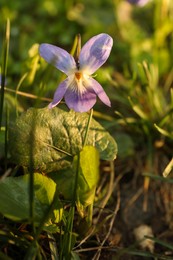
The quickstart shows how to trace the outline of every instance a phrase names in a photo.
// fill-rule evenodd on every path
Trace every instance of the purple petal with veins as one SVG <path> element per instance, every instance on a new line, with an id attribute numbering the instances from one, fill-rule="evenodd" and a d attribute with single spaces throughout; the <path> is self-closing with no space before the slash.
<path id="1" fill-rule="evenodd" d="M 74 91 L 72 91 L 69 89 L 68 89 L 65 94 L 65 101 L 67 105 L 70 109 L 72 109 L 77 112 L 86 112 L 90 110 L 94 105 L 96 102 L 96 94 L 92 92 L 88 91 L 86 91 L 83 93 L 79 95 L 78 92 Z"/>
<path id="2" fill-rule="evenodd" d="M 110 107 L 111 107 L 111 103 L 109 98 L 105 92 L 102 87 L 95 79 L 91 78 L 87 81 L 87 85 L 88 83 L 91 89 L 92 88 L 95 93 L 103 103 Z"/>
<path id="3" fill-rule="evenodd" d="M 92 74 L 100 67 L 105 63 L 109 56 L 112 48 L 113 42 L 112 38 L 108 35 L 103 33 L 93 37 L 82 47 L 79 58 L 80 70 L 85 69 L 90 75 Z"/>
<path id="4" fill-rule="evenodd" d="M 60 83 L 58 87 L 55 92 L 53 99 L 53 100 L 49 105 L 49 107 L 50 109 L 54 107 L 59 104 L 59 103 L 62 99 L 64 96 L 66 91 L 67 91 L 69 84 L 69 80 L 67 77 L 67 79 Z"/>
<path id="5" fill-rule="evenodd" d="M 39 52 L 41 56 L 42 57 L 49 63 L 51 64 L 61 71 L 68 75 L 75 71 L 76 69 L 76 63 L 72 55 L 71 55 L 66 51 L 61 48 L 55 46 L 50 44 L 41 44 L 39 48 Z"/>

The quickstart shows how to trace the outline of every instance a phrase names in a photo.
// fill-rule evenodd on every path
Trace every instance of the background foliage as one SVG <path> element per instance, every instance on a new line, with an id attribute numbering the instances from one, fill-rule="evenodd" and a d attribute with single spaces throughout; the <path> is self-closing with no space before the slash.
<path id="1" fill-rule="evenodd" d="M 8 164 L 11 165 L 10 154 L 6 149 L 6 143 L 9 139 L 4 130 L 15 118 L 30 107 L 44 108 L 53 97 L 53 92 L 62 78 L 62 74 L 42 60 L 38 54 L 38 47 L 40 43 L 50 43 L 61 47 L 70 52 L 76 35 L 80 32 L 83 44 L 91 37 L 102 32 L 110 34 L 114 41 L 112 52 L 110 57 L 105 65 L 97 71 L 97 80 L 101 83 L 111 100 L 112 106 L 110 110 L 98 101 L 94 109 L 94 116 L 110 133 L 116 140 L 118 144 L 118 157 L 115 163 L 115 178 L 112 185 L 112 194 L 106 208 L 112 211 L 114 199 L 121 200 L 119 214 L 115 222 L 117 233 L 112 233 L 111 243 L 115 243 L 115 251 L 119 253 L 119 257 L 126 253 L 122 250 L 134 243 L 134 238 L 131 234 L 137 225 L 144 223 L 150 225 L 156 237 L 162 238 L 166 245 L 160 241 L 156 241 L 156 253 L 165 254 L 167 247 L 173 236 L 172 229 L 173 225 L 172 218 L 173 214 L 171 182 L 173 135 L 172 125 L 173 115 L 173 88 L 173 2 L 169 0 L 151 0 L 143 7 L 128 4 L 126 0 L 66 0 L 62 1 L 52 0 L 35 0 L 25 1 L 19 0 L 11 1 L 1 0 L 0 5 L 1 9 L 0 24 L 0 50 L 3 50 L 6 21 L 9 17 L 11 26 L 9 55 L 7 69 L 6 86 L 2 130 L 0 134 L 0 173 L 3 174 Z M 101 169 L 102 181 L 96 200 L 96 205 L 111 187 L 104 165 Z M 168 164 L 167 173 L 169 179 L 164 179 L 162 174 Z M 133 250 L 129 249 L 129 254 L 136 254 Z M 159 223 L 153 223 L 152 219 L 157 219 Z M 0 51 L 2 60 L 4 51 Z M 64 103 L 59 106 L 64 108 Z M 170 235 L 165 235 L 166 230 Z M 123 248 L 119 252 L 119 247 Z"/>

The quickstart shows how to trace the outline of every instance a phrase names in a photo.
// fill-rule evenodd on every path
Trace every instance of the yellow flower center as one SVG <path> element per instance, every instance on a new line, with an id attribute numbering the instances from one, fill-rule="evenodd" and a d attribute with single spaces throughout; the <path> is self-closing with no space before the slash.
<path id="1" fill-rule="evenodd" d="M 75 76 L 78 81 L 81 79 L 82 75 L 82 73 L 78 72 L 77 73 L 76 71 Z"/>

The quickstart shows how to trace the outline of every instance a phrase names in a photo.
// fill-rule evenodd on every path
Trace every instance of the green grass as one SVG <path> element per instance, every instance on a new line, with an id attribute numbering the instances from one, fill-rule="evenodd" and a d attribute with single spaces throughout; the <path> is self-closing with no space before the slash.
<path id="1" fill-rule="evenodd" d="M 1 212 L 0 219 L 0 253 L 3 259 L 64 259 L 84 259 L 88 258 L 99 259 L 123 259 L 124 255 L 128 259 L 171 259 L 172 255 L 172 197 L 172 162 L 173 132 L 172 128 L 173 114 L 173 61 L 173 2 L 164 0 L 152 1 L 143 7 L 131 6 L 126 1 L 116 0 L 77 1 L 69 0 L 63 2 L 54 0 L 49 1 L 33 0 L 28 2 L 18 0 L 14 1 L 1 1 L 0 31 L 1 35 L 0 44 L 1 68 L 0 111 L 0 183 L 7 178 L 30 174 L 30 181 L 28 186 L 30 209 L 30 217 L 17 222 Z M 98 168 L 88 161 L 88 150 L 83 155 L 88 163 L 82 162 L 76 167 L 76 158 L 71 157 L 73 151 L 67 151 L 49 143 L 47 147 L 47 153 L 56 152 L 66 157 L 71 168 L 53 171 L 49 174 L 44 170 L 40 172 L 43 176 L 48 176 L 52 181 L 59 180 L 61 190 L 58 186 L 54 195 L 46 205 L 45 213 L 38 226 L 34 219 L 34 197 L 38 190 L 34 188 L 34 176 L 37 171 L 34 167 L 34 145 L 31 146 L 29 167 L 12 161 L 9 137 L 9 130 L 14 121 L 30 108 L 45 108 L 52 99 L 54 91 L 64 76 L 60 72 L 49 65 L 39 56 L 38 49 L 40 43 L 49 43 L 62 47 L 74 55 L 77 44 L 77 35 L 81 34 L 81 46 L 91 37 L 102 32 L 110 34 L 114 41 L 112 52 L 106 64 L 94 75 L 103 87 L 111 100 L 112 106 L 110 110 L 98 101 L 88 119 L 84 134 L 83 147 L 91 137 L 90 132 L 93 117 L 113 136 L 118 145 L 118 155 L 114 162 L 100 160 L 99 175 L 99 181 L 96 188 L 85 190 L 84 180 L 88 178 L 87 167 Z M 127 223 L 123 209 L 124 205 L 133 209 L 134 217 L 139 206 L 142 214 L 136 216 L 136 223 L 144 222 L 152 228 L 155 247 L 154 252 L 150 252 L 145 249 L 141 249 L 140 244 L 133 236 L 134 223 Z M 25 152 L 27 140 L 21 140 L 29 128 L 27 121 L 17 142 L 17 146 L 24 145 L 23 152 Z M 56 197 L 62 204 L 62 218 L 58 223 L 54 221 L 57 204 Z M 76 168 L 80 177 L 80 184 L 83 188 L 84 198 L 81 191 L 77 190 L 79 180 L 76 179 L 76 185 L 70 185 Z M 154 215 L 150 215 L 151 208 L 147 207 L 152 199 L 152 206 L 155 211 Z M 63 101 L 58 107 L 68 111 Z M 73 187 L 75 187 L 73 200 L 69 195 Z M 42 201 L 45 195 L 41 191 L 38 201 Z M 94 198 L 94 203 L 86 204 L 90 198 Z M 33 120 L 32 129 L 36 127 L 38 122 Z M 13 191 L 9 190 L 6 196 L 10 198 Z M 153 218 L 161 222 L 154 225 Z M 151 200 L 150 194 L 156 194 Z M 87 184 L 93 183 L 91 178 Z M 142 216 L 148 216 L 146 221 Z M 35 141 L 33 136 L 31 143 Z"/>

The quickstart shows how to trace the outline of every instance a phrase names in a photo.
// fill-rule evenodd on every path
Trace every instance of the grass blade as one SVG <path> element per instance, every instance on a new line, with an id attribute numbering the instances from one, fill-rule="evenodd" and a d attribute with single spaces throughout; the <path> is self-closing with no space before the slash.
<path id="1" fill-rule="evenodd" d="M 7 19 L 6 28 L 6 32 L 4 44 L 3 49 L 3 53 L 2 58 L 3 56 L 2 63 L 2 69 L 1 73 L 2 75 L 1 79 L 1 83 L 0 100 L 0 127 L 1 129 L 2 119 L 3 111 L 4 95 L 5 81 L 7 69 L 8 56 L 9 48 L 10 32 L 10 23 L 9 19 Z"/>

